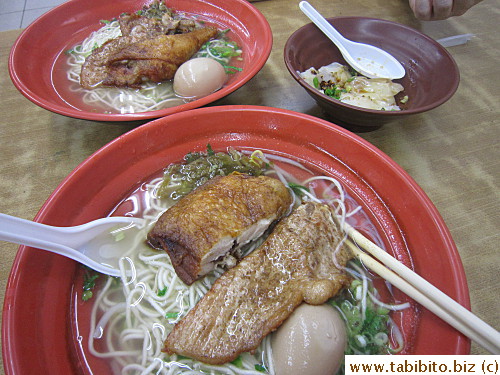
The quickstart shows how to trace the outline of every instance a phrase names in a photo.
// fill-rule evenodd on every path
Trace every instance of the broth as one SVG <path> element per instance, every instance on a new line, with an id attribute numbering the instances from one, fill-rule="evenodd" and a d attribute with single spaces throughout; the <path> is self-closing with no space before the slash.
<path id="1" fill-rule="evenodd" d="M 102 369 L 109 366 L 114 374 L 121 374 L 122 369 L 129 361 L 133 363 L 137 362 L 135 355 L 140 356 L 140 352 L 146 350 L 154 351 L 154 341 L 162 343 L 163 338 L 158 339 L 168 328 L 181 318 L 182 314 L 177 316 L 167 313 L 163 319 L 152 324 L 150 331 L 145 335 L 151 338 L 148 348 L 142 347 L 145 341 L 135 340 L 135 345 L 129 345 L 133 340 L 129 341 L 127 345 L 123 345 L 122 326 L 120 321 L 112 325 L 111 332 L 107 325 L 103 331 L 98 331 L 98 338 L 92 339 L 91 329 L 96 325 L 96 321 L 90 322 L 93 309 L 99 297 L 97 292 L 95 297 L 86 303 L 81 301 L 80 292 L 81 288 L 77 287 L 76 293 L 75 314 L 77 318 L 77 333 L 81 350 L 81 362 L 88 364 L 88 373 L 101 373 Z M 152 194 L 152 186 L 161 179 L 164 171 L 160 171 L 146 180 L 117 205 L 109 215 L 113 216 L 156 217 L 163 209 L 157 206 L 158 202 Z M 370 220 L 369 216 L 362 210 L 355 210 L 359 205 L 350 193 L 346 191 L 344 201 L 348 212 L 356 212 L 347 218 L 349 224 L 366 234 L 374 242 L 383 248 L 383 243 L 375 226 Z M 307 168 L 292 161 L 281 157 L 272 161 L 291 179 L 298 183 L 308 178 L 322 174 L 319 170 Z M 173 366 L 177 366 L 176 374 L 189 371 L 189 367 L 197 369 L 202 373 L 203 366 L 188 360 L 187 365 L 185 359 L 174 355 L 168 359 L 164 353 L 160 353 L 157 360 L 153 360 L 151 373 L 155 373 L 161 368 L 166 369 Z M 383 280 L 374 278 L 374 282 L 380 294 L 383 301 L 395 302 L 400 299 L 407 300 L 399 295 L 394 295 L 392 290 Z M 245 354 L 245 362 L 258 364 L 266 363 L 269 343 L 269 335 L 254 356 Z M 141 289 L 147 288 L 140 286 L 132 300 L 126 301 L 123 295 L 116 299 L 116 304 L 129 304 L 132 315 L 140 309 L 140 301 L 143 297 Z M 144 242 L 145 235 L 141 238 L 135 238 L 136 250 L 145 253 L 149 256 L 160 255 L 168 262 L 168 256 L 164 253 L 156 252 L 148 248 Z M 395 321 L 396 325 L 401 327 L 411 320 L 412 312 L 400 311 L 391 313 L 391 317 Z M 200 289 L 208 290 L 217 276 L 211 275 L 198 282 Z M 201 295 L 194 296 L 195 300 L 189 301 L 192 296 L 178 292 L 175 298 L 183 300 L 186 305 L 196 303 L 196 298 L 201 299 Z M 316 181 L 311 188 L 320 192 L 328 192 L 328 186 L 322 181 Z M 100 353 L 109 353 L 114 351 L 120 355 L 102 354 L 100 359 L 89 351 L 89 340 L 93 342 L 96 351 Z M 106 280 L 100 280 L 96 288 L 103 288 Z M 111 294 L 116 297 L 115 293 L 120 293 L 121 285 L 115 285 L 116 291 Z M 102 319 L 104 314 L 100 312 L 95 320 Z M 149 276 L 153 279 L 158 276 L 153 274 Z M 153 292 L 161 293 L 162 289 Z M 139 372 L 125 372 L 131 374 Z M 113 350 L 108 349 L 111 345 Z"/>

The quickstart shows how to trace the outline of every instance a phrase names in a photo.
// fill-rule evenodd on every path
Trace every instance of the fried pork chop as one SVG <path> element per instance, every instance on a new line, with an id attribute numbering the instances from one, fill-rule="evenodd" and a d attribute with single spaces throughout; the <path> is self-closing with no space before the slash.
<path id="1" fill-rule="evenodd" d="M 88 56 L 83 65 L 80 77 L 80 84 L 85 88 L 90 89 L 100 85 L 104 86 L 127 87 L 137 88 L 146 81 L 159 82 L 173 78 L 179 66 L 193 56 L 201 47 L 205 43 L 217 35 L 218 29 L 211 27 L 202 28 L 183 34 L 167 35 L 146 30 L 144 25 L 129 26 L 128 34 L 108 41 L 100 47 L 95 49 L 90 56 Z"/>
<path id="2" fill-rule="evenodd" d="M 271 234 L 261 246 L 242 260 L 238 265 L 224 273 L 214 284 L 210 290 L 185 317 L 176 324 L 166 340 L 164 350 L 170 354 L 175 353 L 211 364 L 223 364 L 234 360 L 243 352 L 255 350 L 265 336 L 278 328 L 297 306 L 304 302 L 315 305 L 322 304 L 335 295 L 350 281 L 348 275 L 342 270 L 351 255 L 346 247 L 340 246 L 343 236 L 333 219 L 333 213 L 329 206 L 316 203 L 305 203 L 300 206 L 289 216 L 281 220 Z"/>
<path id="3" fill-rule="evenodd" d="M 179 200 L 174 206 L 164 212 L 148 235 L 148 241 L 153 247 L 167 251 L 177 274 L 186 284 L 190 284 L 213 269 L 217 261 L 229 254 L 239 257 L 237 249 L 262 235 L 270 225 L 287 214 L 292 203 L 292 197 L 287 187 L 277 179 L 264 176 L 257 177 L 241 174 L 233 174 L 226 176 L 219 176 L 210 180 Z"/>

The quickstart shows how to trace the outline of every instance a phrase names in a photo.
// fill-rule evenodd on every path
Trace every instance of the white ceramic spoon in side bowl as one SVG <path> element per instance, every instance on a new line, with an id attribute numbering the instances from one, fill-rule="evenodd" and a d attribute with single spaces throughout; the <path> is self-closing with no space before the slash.
<path id="1" fill-rule="evenodd" d="M 344 37 L 313 7 L 306 1 L 301 1 L 298 6 L 304 14 L 338 47 L 343 57 L 349 65 L 361 74 L 369 78 L 377 78 L 398 79 L 404 77 L 405 70 L 401 63 L 386 51 L 372 45 L 352 41 Z"/>

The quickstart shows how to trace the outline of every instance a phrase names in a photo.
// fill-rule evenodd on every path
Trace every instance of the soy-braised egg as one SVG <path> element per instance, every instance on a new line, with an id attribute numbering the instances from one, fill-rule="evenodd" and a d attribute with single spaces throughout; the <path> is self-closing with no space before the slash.
<path id="1" fill-rule="evenodd" d="M 334 308 L 327 304 L 315 306 L 302 303 L 273 335 L 271 343 L 274 367 L 276 375 L 300 375 L 304 374 L 331 375 L 337 372 L 343 360 L 347 339 L 345 324 L 339 312 Z"/>
<path id="2" fill-rule="evenodd" d="M 203 57 L 191 59 L 182 64 L 175 73 L 173 85 L 174 90 L 177 95 L 185 98 L 196 99 L 210 94 L 221 88 L 225 82 L 227 77 L 223 66 L 218 62 L 212 59 Z"/>

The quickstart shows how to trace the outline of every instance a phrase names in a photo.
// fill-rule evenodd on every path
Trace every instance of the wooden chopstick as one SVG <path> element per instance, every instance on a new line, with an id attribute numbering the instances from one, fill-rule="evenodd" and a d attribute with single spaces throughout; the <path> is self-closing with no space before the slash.
<path id="1" fill-rule="evenodd" d="M 347 239 L 346 243 L 354 254 L 361 259 L 365 266 L 382 277 L 462 333 L 493 354 L 500 354 L 500 333 L 468 310 L 383 250 L 365 237 L 359 232 L 344 222 L 344 228 L 353 242 Z M 369 253 L 390 268 L 390 270 L 364 252 L 360 248 Z"/>

